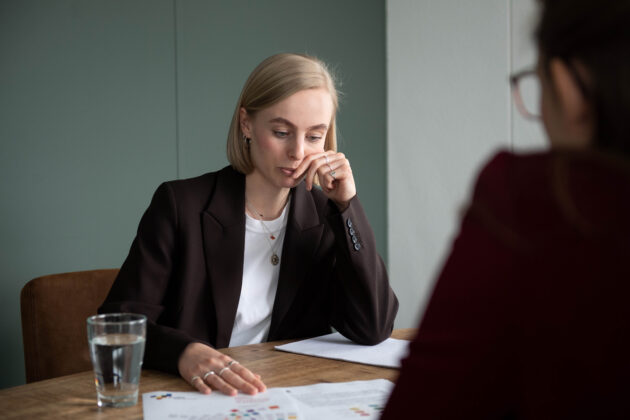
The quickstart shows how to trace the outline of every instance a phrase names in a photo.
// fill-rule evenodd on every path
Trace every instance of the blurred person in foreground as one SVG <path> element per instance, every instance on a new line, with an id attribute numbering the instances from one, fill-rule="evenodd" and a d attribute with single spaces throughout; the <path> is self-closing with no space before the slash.
<path id="1" fill-rule="evenodd" d="M 436 286 L 382 418 L 453 419 L 630 419 L 630 0 L 549 0 L 540 2 L 541 13 L 535 36 L 539 51 L 537 68 L 515 74 L 511 79 L 518 108 L 531 117 L 535 112 L 542 119 L 551 147 L 549 151 L 524 155 L 502 152 L 495 156 L 479 174 L 471 203 Z M 519 87 L 525 78 L 535 78 L 540 82 L 541 96 L 538 109 L 525 109 Z"/>

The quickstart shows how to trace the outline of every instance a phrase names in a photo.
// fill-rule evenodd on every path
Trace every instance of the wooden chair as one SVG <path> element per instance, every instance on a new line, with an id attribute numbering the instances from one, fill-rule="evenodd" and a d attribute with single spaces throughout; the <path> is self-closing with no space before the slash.
<path id="1" fill-rule="evenodd" d="M 96 314 L 98 308 L 104 300 L 119 270 L 115 269 L 103 269 L 42 276 L 29 281 L 22 289 L 20 298 L 22 326 L 27 383 L 92 369 L 88 348 L 86 320 L 88 316 Z"/>

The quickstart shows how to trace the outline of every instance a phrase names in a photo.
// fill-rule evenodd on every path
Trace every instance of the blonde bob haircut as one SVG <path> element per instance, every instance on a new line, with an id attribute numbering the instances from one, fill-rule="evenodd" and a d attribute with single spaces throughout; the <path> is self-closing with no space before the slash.
<path id="1" fill-rule="evenodd" d="M 249 147 L 243 136 L 240 123 L 240 108 L 244 108 L 249 115 L 253 116 L 257 112 L 279 102 L 300 91 L 308 89 L 324 88 L 330 93 L 333 103 L 333 115 L 329 125 L 324 144 L 324 150 L 337 150 L 335 117 L 338 105 L 338 96 L 333 78 L 324 63 L 317 58 L 305 55 L 288 53 L 272 55 L 260 63 L 252 72 L 244 85 L 233 115 L 227 139 L 227 158 L 234 169 L 244 174 L 249 174 L 254 170 L 249 151 Z"/>

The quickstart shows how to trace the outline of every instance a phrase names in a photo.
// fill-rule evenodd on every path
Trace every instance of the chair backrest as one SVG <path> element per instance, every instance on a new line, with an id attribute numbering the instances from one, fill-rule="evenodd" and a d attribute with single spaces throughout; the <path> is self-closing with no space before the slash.
<path id="1" fill-rule="evenodd" d="M 22 289 L 20 300 L 27 383 L 92 369 L 87 340 L 86 318 L 97 313 L 97 309 L 103 302 L 119 270 L 115 269 L 103 269 L 42 276 L 29 281 Z"/>

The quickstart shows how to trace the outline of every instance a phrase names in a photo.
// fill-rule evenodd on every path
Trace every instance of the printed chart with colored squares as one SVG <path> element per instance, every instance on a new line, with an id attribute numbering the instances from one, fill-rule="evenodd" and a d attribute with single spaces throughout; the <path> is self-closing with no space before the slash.
<path id="1" fill-rule="evenodd" d="M 322 420 L 337 420 L 356 419 L 375 420 L 379 418 L 393 386 L 393 383 L 382 379 L 367 381 L 358 381 L 342 383 L 323 383 L 305 386 L 269 389 L 265 392 L 252 396 L 240 394 L 231 397 L 218 393 L 207 395 L 191 392 L 177 392 L 159 391 L 143 394 L 143 410 L 145 420 Z"/>
<path id="2" fill-rule="evenodd" d="M 244 410 L 236 408 L 231 410 L 229 414 L 222 419 L 227 420 L 302 420 L 296 412 L 286 411 L 282 411 L 278 405 L 271 405 L 266 407 L 262 407 L 254 409 L 252 408 Z"/>
<path id="3" fill-rule="evenodd" d="M 384 406 L 380 404 L 370 404 L 366 407 L 351 407 L 350 410 L 356 417 L 370 417 L 381 412 L 384 408 Z"/>
<path id="4" fill-rule="evenodd" d="M 231 397 L 216 393 L 207 395 L 191 392 L 174 392 L 160 391 L 143 394 L 143 411 L 145 420 L 170 420 L 174 419 L 183 420 L 305 420 L 299 414 L 297 404 L 287 396 L 285 392 L 279 389 L 271 389 L 264 393 L 255 396 L 241 395 Z"/>

